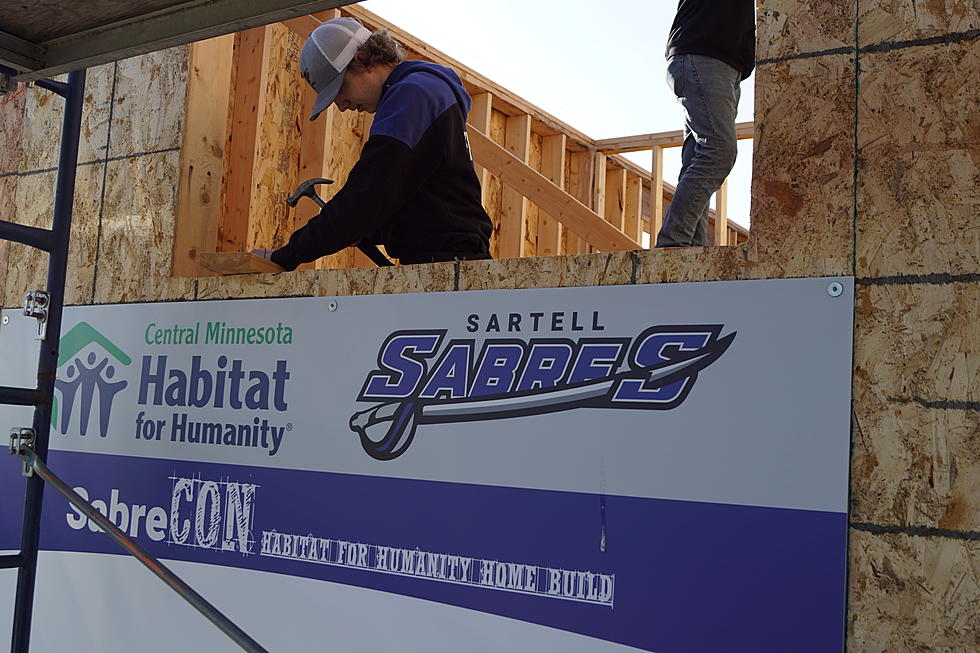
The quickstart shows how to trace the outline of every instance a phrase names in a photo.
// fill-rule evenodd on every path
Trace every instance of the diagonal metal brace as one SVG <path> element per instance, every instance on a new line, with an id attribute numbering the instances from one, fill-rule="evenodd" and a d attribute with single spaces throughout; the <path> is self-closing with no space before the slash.
<path id="1" fill-rule="evenodd" d="M 157 559 L 133 540 L 50 470 L 32 448 L 34 429 L 14 429 L 20 433 L 29 432 L 29 437 L 18 435 L 15 444 L 15 432 L 11 434 L 10 453 L 17 455 L 23 459 L 25 467 L 51 486 L 89 519 L 99 525 L 106 534 L 159 578 L 248 653 L 269 653 L 265 649 Z"/>

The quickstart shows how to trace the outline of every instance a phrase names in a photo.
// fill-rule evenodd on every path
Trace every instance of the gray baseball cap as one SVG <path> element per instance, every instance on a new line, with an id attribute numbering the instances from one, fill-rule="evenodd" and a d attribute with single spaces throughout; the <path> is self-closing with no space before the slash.
<path id="1" fill-rule="evenodd" d="M 354 18 L 342 17 L 327 21 L 318 26 L 307 38 L 300 55 L 300 64 L 303 77 L 317 93 L 316 99 L 310 121 L 314 119 L 333 102 L 341 87 L 346 69 L 354 57 L 359 47 L 365 43 L 372 32 Z"/>

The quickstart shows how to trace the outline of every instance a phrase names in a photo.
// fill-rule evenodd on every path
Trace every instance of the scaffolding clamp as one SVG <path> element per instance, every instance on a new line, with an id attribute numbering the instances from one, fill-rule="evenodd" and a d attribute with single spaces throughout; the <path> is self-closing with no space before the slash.
<path id="1" fill-rule="evenodd" d="M 38 325 L 34 340 L 45 340 L 47 333 L 47 326 L 50 302 L 50 295 L 47 291 L 39 290 L 34 290 L 25 292 L 24 315 L 28 317 L 32 317 L 38 319 Z"/>
<path id="2" fill-rule="evenodd" d="M 33 476 L 33 467 L 27 454 L 34 445 L 36 438 L 36 432 L 33 428 L 21 427 L 15 427 L 10 431 L 9 454 L 22 457 L 23 463 L 22 476 L 27 477 Z"/>

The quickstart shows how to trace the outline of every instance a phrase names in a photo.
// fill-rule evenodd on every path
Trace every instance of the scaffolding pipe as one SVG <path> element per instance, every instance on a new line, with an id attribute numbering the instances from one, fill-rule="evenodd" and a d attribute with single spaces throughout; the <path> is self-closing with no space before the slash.
<path id="1" fill-rule="evenodd" d="M 36 436 L 35 449 L 37 457 L 43 462 L 47 456 L 51 422 L 52 400 L 58 363 L 59 347 L 77 163 L 86 70 L 71 72 L 68 78 L 57 179 L 56 184 L 46 287 L 50 297 L 48 308 L 46 338 L 41 342 L 38 364 L 38 379 L 37 392 L 45 399 L 35 407 L 33 425 Z M 37 558 L 44 482 L 35 475 L 27 480 L 20 552 L 22 564 L 18 570 L 11 650 L 17 653 L 27 653 L 29 649 L 37 565 Z"/>

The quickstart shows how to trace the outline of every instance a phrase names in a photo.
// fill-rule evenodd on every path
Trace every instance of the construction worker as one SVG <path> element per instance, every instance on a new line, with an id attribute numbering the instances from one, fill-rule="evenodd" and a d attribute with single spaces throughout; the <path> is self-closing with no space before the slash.
<path id="1" fill-rule="evenodd" d="M 271 260 L 287 270 L 358 243 L 384 244 L 387 253 L 404 264 L 489 258 L 489 239 L 493 225 L 481 202 L 481 188 L 474 169 L 465 128 L 471 100 L 458 75 L 447 67 L 420 61 L 405 61 L 401 48 L 385 30 L 372 33 L 354 18 L 342 17 L 322 23 L 309 36 L 299 57 L 303 76 L 317 93 L 311 121 L 333 103 L 342 111 L 361 111 L 374 114 L 370 135 L 343 188 L 304 226 L 294 232 L 285 246 L 271 253 Z"/>
<path id="2" fill-rule="evenodd" d="M 707 244 L 707 217 L 710 198 L 719 189 L 734 165 L 737 153 L 735 122 L 740 93 L 740 82 L 751 74 L 755 63 L 755 17 L 753 0 L 679 0 L 678 9 L 669 34 L 666 53 L 668 64 L 667 81 L 683 107 L 685 118 L 681 171 L 675 193 L 656 241 L 656 247 L 702 246 Z"/>

